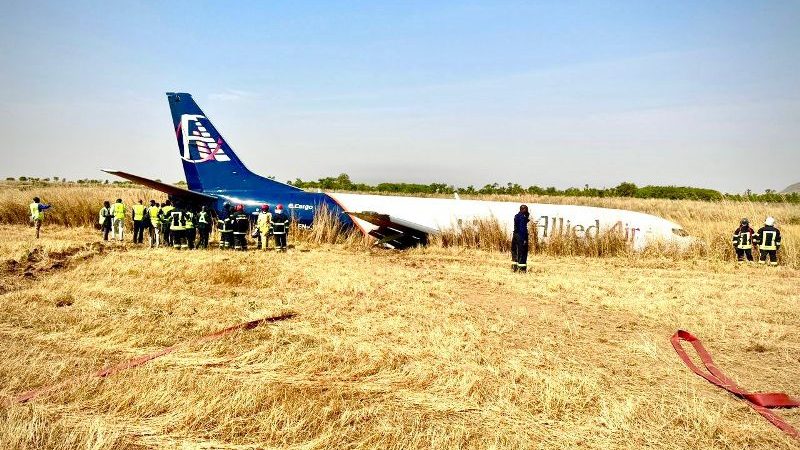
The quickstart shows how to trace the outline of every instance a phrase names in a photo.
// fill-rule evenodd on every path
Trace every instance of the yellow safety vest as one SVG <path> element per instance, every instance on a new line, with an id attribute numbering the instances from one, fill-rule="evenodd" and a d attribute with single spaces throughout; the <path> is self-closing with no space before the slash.
<path id="1" fill-rule="evenodd" d="M 144 219 L 145 206 L 141 204 L 137 204 L 132 207 L 133 211 L 133 220 L 138 221 L 140 221 Z"/>
<path id="2" fill-rule="evenodd" d="M 160 211 L 160 207 L 156 205 L 152 205 L 154 206 L 150 206 L 148 210 L 151 221 L 151 223 L 156 224 L 158 220 L 158 216 Z"/>
<path id="3" fill-rule="evenodd" d="M 30 204 L 31 220 L 35 221 L 36 220 L 41 220 L 42 215 L 40 210 L 39 209 L 39 203 L 34 202 Z"/>
<path id="4" fill-rule="evenodd" d="M 114 217 L 117 219 L 124 219 L 125 217 L 125 205 L 122 203 L 116 203 L 113 205 Z"/>
<path id="5" fill-rule="evenodd" d="M 185 214 L 185 227 L 186 229 L 190 229 L 194 228 L 193 217 L 193 213 L 189 212 L 188 212 L 186 213 Z"/>
<path id="6" fill-rule="evenodd" d="M 171 213 L 174 208 L 172 205 L 168 205 L 161 208 L 163 215 L 163 219 L 165 222 L 169 222 Z"/>

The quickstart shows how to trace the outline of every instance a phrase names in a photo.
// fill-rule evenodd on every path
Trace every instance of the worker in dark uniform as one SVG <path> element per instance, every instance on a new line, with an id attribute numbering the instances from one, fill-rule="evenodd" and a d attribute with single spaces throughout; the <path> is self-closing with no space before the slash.
<path id="1" fill-rule="evenodd" d="M 104 205 L 99 212 L 99 224 L 103 233 L 103 239 L 108 242 L 108 236 L 111 231 L 112 227 L 112 219 L 113 215 L 109 201 L 104 201 Z"/>
<path id="2" fill-rule="evenodd" d="M 740 226 L 734 231 L 732 242 L 739 262 L 749 261 L 753 261 L 753 257 L 752 253 L 754 230 L 749 225 L 749 221 L 747 218 L 743 218 L 740 222 Z"/>
<path id="3" fill-rule="evenodd" d="M 236 206 L 235 211 L 232 217 L 233 231 L 233 248 L 236 250 L 247 250 L 247 236 L 249 229 L 249 217 L 244 211 L 244 206 L 240 204 Z"/>
<path id="4" fill-rule="evenodd" d="M 220 233 L 220 248 L 227 249 L 233 248 L 232 242 L 233 238 L 231 216 L 232 213 L 230 204 L 226 202 L 223 206 L 220 217 L 219 216 L 218 226 Z"/>
<path id="5" fill-rule="evenodd" d="M 207 209 L 206 205 L 202 205 L 200 212 L 197 214 L 196 221 L 196 225 L 199 236 L 199 239 L 197 247 L 208 248 L 209 235 L 211 230 L 211 216 Z"/>
<path id="6" fill-rule="evenodd" d="M 528 225 L 529 221 L 529 213 L 527 205 L 521 205 L 519 212 L 514 217 L 514 228 L 512 238 L 511 249 L 513 264 L 511 269 L 515 272 L 527 272 L 528 243 L 529 239 Z"/>
<path id="7" fill-rule="evenodd" d="M 170 210 L 169 220 L 170 224 L 170 237 L 173 249 L 183 249 L 188 248 L 185 238 L 185 230 L 186 220 L 185 213 L 182 209 L 175 207 Z"/>
<path id="8" fill-rule="evenodd" d="M 764 224 L 753 237 L 753 242 L 758 245 L 760 254 L 759 264 L 765 264 L 769 261 L 770 266 L 777 266 L 777 252 L 781 244 L 781 238 L 780 231 L 774 225 L 776 220 L 772 217 L 767 217 Z"/>
<path id="9" fill-rule="evenodd" d="M 195 248 L 196 230 L 195 220 L 195 216 L 191 209 L 187 209 L 185 212 L 185 228 L 184 232 L 188 248 L 191 250 Z"/>
<path id="10" fill-rule="evenodd" d="M 287 238 L 289 230 L 289 217 L 284 213 L 282 204 L 277 204 L 275 211 L 271 218 L 272 231 L 275 241 L 276 250 L 284 252 L 287 250 Z"/>
<path id="11" fill-rule="evenodd" d="M 161 206 L 162 218 L 162 241 L 163 245 L 168 247 L 172 245 L 171 234 L 171 213 L 174 208 L 172 205 L 170 200 L 168 200 Z"/>

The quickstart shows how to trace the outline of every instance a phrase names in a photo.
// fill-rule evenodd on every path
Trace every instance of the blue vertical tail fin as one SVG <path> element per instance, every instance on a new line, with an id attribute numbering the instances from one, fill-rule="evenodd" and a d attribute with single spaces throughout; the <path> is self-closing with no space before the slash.
<path id="1" fill-rule="evenodd" d="M 272 192 L 301 190 L 292 186 L 257 175 L 247 168 L 224 140 L 221 135 L 188 93 L 171 93 L 167 95 L 181 159 L 188 187 L 192 191 L 213 193 L 227 191 L 238 192 L 247 191 Z"/>

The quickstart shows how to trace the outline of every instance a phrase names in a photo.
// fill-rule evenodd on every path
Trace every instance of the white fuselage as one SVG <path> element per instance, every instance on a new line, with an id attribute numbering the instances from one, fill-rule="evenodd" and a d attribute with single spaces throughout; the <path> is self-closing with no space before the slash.
<path id="1" fill-rule="evenodd" d="M 611 231 L 617 232 L 632 244 L 634 248 L 641 249 L 649 242 L 658 241 L 686 244 L 691 241 L 680 225 L 656 216 L 627 210 L 571 205 L 529 203 L 531 226 L 536 228 L 539 239 L 546 240 L 554 236 L 571 234 L 580 237 L 588 235 L 595 236 Z M 458 230 L 482 220 L 495 220 L 511 234 L 513 230 L 513 219 L 522 203 L 508 202 L 372 195 L 329 193 L 347 212 L 373 211 L 416 224 L 434 232 Z M 361 228 L 367 232 L 376 227 L 360 219 L 354 219 Z"/>

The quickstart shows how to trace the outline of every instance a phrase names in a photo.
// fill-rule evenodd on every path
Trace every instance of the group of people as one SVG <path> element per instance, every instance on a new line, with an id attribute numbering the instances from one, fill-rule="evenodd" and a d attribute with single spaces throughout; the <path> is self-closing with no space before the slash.
<path id="1" fill-rule="evenodd" d="M 248 234 L 256 240 L 256 248 L 268 250 L 271 237 L 275 242 L 275 248 L 280 251 L 286 251 L 290 221 L 281 204 L 277 205 L 273 214 L 267 204 L 247 215 L 242 204 L 233 205 L 225 203 L 221 215 L 217 218 L 205 204 L 198 209 L 190 206 L 173 205 L 170 200 L 160 204 L 152 199 L 146 207 L 141 199 L 129 209 L 133 223 L 133 243 L 143 244 L 145 231 L 148 235 L 150 247 L 170 246 L 176 249 L 208 248 L 214 221 L 220 234 L 219 244 L 222 249 L 247 250 Z M 733 234 L 732 242 L 739 262 L 753 261 L 753 248 L 757 245 L 759 252 L 759 263 L 777 266 L 777 253 L 781 245 L 781 235 L 773 217 L 767 217 L 762 227 L 756 232 L 750 226 L 748 218 L 743 218 Z M 527 272 L 529 210 L 526 205 L 521 205 L 519 213 L 515 215 L 511 247 L 513 264 L 512 269 L 516 272 Z M 100 210 L 98 220 L 105 240 L 116 239 L 120 241 L 124 239 L 126 216 L 129 208 L 118 198 L 113 205 L 107 200 Z M 31 221 L 39 238 L 44 212 L 52 206 L 42 202 L 39 197 L 34 197 L 29 207 Z"/>
<path id="2" fill-rule="evenodd" d="M 256 240 L 256 248 L 266 250 L 270 247 L 270 239 L 274 238 L 276 251 L 287 251 L 287 238 L 290 220 L 284 211 L 282 203 L 277 205 L 273 214 L 270 210 L 270 205 L 264 204 L 248 216 L 245 212 L 244 205 L 240 204 L 233 206 L 227 203 L 223 207 L 222 215 L 217 218 L 217 225 L 220 235 L 220 248 L 247 251 L 248 241 L 248 234 Z"/>
<path id="3" fill-rule="evenodd" d="M 154 200 L 150 200 L 149 205 L 145 205 L 142 199 L 130 207 L 130 215 L 133 225 L 133 234 L 132 241 L 136 244 L 143 244 L 147 231 L 149 246 L 153 248 L 164 246 L 171 246 L 177 249 L 196 248 L 207 248 L 211 231 L 212 217 L 207 207 L 203 206 L 196 210 L 175 205 L 169 200 L 160 204 Z M 98 222 L 102 231 L 104 240 L 109 240 L 109 233 L 112 239 L 124 241 L 126 219 L 129 207 L 123 203 L 121 198 L 113 204 L 106 200 L 99 212 Z"/>
<path id="4" fill-rule="evenodd" d="M 732 242 L 739 262 L 750 261 L 754 260 L 752 251 L 754 246 L 758 246 L 759 254 L 759 264 L 768 264 L 772 266 L 777 266 L 777 252 L 780 248 L 781 242 L 781 237 L 780 230 L 775 227 L 775 219 L 772 217 L 766 217 L 764 224 L 757 232 L 750 227 L 749 220 L 746 218 L 741 219 L 739 227 L 733 232 Z"/>
<path id="5" fill-rule="evenodd" d="M 747 218 L 741 219 L 739 227 L 733 233 L 732 243 L 739 262 L 753 261 L 753 248 L 757 245 L 759 252 L 759 264 L 768 264 L 772 266 L 778 266 L 777 253 L 781 245 L 781 237 L 780 230 L 775 227 L 775 219 L 770 216 L 765 219 L 764 224 L 757 232 L 752 229 Z M 519 211 L 514 218 L 514 226 L 511 245 L 512 262 L 512 271 L 517 272 L 526 272 L 529 243 L 528 223 L 530 222 L 528 207 L 522 204 Z"/>
<path id="6" fill-rule="evenodd" d="M 208 248 L 214 222 L 220 235 L 219 244 L 222 249 L 247 250 L 248 234 L 257 240 L 257 248 L 268 249 L 270 237 L 274 236 L 276 250 L 286 251 L 289 226 L 289 218 L 283 211 L 282 205 L 278 204 L 274 214 L 270 212 L 269 205 L 263 205 L 251 214 L 252 218 L 245 214 L 243 205 L 239 204 L 234 206 L 226 203 L 220 216 L 216 217 L 205 204 L 196 208 L 189 205 L 174 204 L 169 200 L 160 204 L 151 199 L 149 206 L 145 206 L 141 199 L 129 209 L 133 225 L 133 244 L 143 244 L 146 230 L 148 235 L 150 247 L 170 246 L 176 249 Z M 98 222 L 102 231 L 104 240 L 114 239 L 124 241 L 126 218 L 128 214 L 128 207 L 118 198 L 113 205 L 107 200 L 99 211 Z"/>

